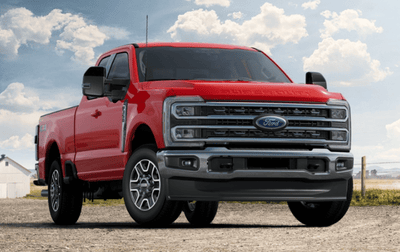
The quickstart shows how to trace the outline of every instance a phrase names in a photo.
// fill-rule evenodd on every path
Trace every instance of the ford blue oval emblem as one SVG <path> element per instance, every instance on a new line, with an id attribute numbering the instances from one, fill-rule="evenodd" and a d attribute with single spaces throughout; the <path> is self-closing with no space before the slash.
<path id="1" fill-rule="evenodd" d="M 287 125 L 287 121 L 285 118 L 277 116 L 263 116 L 255 118 L 254 123 L 256 127 L 261 129 L 264 130 L 277 130 L 285 128 Z"/>

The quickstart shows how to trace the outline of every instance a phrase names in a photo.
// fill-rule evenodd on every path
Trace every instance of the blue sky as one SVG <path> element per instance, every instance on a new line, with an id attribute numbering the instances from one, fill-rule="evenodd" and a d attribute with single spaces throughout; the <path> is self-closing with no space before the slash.
<path id="1" fill-rule="evenodd" d="M 399 29 L 400 18 L 397 12 L 400 8 L 400 1 L 385 1 L 380 4 L 373 0 L 345 1 L 311 0 L 275 1 L 204 0 L 140 1 L 94 1 L 36 1 L 0 0 L 0 153 L 5 154 L 29 169 L 35 168 L 33 137 L 40 115 L 70 106 L 77 105 L 81 98 L 81 85 L 82 75 L 101 53 L 123 44 L 145 41 L 145 16 L 149 14 L 149 41 L 187 41 L 225 43 L 257 47 L 270 55 L 287 73 L 295 82 L 304 83 L 305 71 L 319 71 L 326 77 L 329 91 L 341 92 L 351 104 L 353 136 L 352 152 L 355 156 L 355 163 L 360 163 L 361 156 L 366 155 L 368 163 L 400 161 L 400 102 L 397 96 L 400 90 L 399 80 L 400 52 L 398 44 L 400 40 Z M 400 167 L 400 164 L 384 164 L 382 168 Z"/>

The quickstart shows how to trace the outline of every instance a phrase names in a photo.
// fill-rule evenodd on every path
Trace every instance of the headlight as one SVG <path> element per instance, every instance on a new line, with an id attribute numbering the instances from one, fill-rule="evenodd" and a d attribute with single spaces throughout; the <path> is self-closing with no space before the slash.
<path id="1" fill-rule="evenodd" d="M 189 126 L 197 124 L 192 120 L 198 120 L 194 117 L 200 116 L 201 112 L 201 105 L 204 104 L 204 100 L 198 96 L 177 96 L 175 97 L 169 97 L 165 99 L 163 106 L 163 130 L 164 142 L 166 147 L 171 147 L 175 146 L 180 147 L 202 147 L 206 143 L 198 140 L 201 139 L 201 129 L 199 128 Z M 185 125 L 180 125 L 182 121 Z"/>
<path id="2" fill-rule="evenodd" d="M 194 116 L 195 114 L 195 109 L 194 107 L 186 106 L 177 106 L 175 111 L 178 116 Z"/>
<path id="3" fill-rule="evenodd" d="M 331 118 L 334 119 L 345 119 L 346 117 L 346 110 L 342 109 L 332 109 L 331 112 Z"/>
<path id="4" fill-rule="evenodd" d="M 347 139 L 347 132 L 343 131 L 332 131 L 332 140 L 337 141 L 346 141 Z"/>
<path id="5" fill-rule="evenodd" d="M 175 135 L 176 139 L 188 139 L 199 138 L 200 136 L 200 129 L 181 129 L 177 128 L 179 129 L 175 129 Z"/>
<path id="6" fill-rule="evenodd" d="M 338 141 L 335 143 L 329 144 L 328 147 L 331 151 L 342 151 L 349 152 L 351 148 L 351 115 L 350 106 L 347 101 L 342 100 L 330 99 L 327 103 L 328 106 L 333 106 L 330 109 L 330 118 L 338 120 L 336 122 L 332 122 L 332 127 L 339 129 L 331 131 L 331 141 Z M 344 130 L 339 130 L 341 128 Z"/>

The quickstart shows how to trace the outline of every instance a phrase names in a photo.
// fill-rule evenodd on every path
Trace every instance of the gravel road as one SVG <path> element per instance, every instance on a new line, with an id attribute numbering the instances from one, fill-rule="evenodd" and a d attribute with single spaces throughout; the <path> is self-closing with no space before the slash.
<path id="1" fill-rule="evenodd" d="M 309 228 L 304 226 L 293 217 L 286 205 L 225 203 L 221 203 L 218 213 L 211 226 L 206 228 L 191 228 L 182 213 L 175 223 L 168 228 L 158 229 L 148 229 L 139 227 L 131 218 L 123 205 L 110 207 L 87 206 L 83 207 L 81 216 L 76 225 L 63 227 L 54 225 L 52 221 L 48 210 L 47 201 L 23 199 L 0 199 L 0 251 L 400 251 L 400 206 L 358 207 L 351 207 L 343 219 L 338 223 L 330 227 L 322 228 Z"/>

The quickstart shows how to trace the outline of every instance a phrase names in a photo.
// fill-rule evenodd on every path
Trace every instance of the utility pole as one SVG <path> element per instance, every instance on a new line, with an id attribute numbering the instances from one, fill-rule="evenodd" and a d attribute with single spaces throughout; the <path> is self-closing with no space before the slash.
<path id="1" fill-rule="evenodd" d="M 365 197 L 366 187 L 366 156 L 363 156 L 361 162 L 362 162 L 361 179 L 361 189 L 362 197 Z"/>

